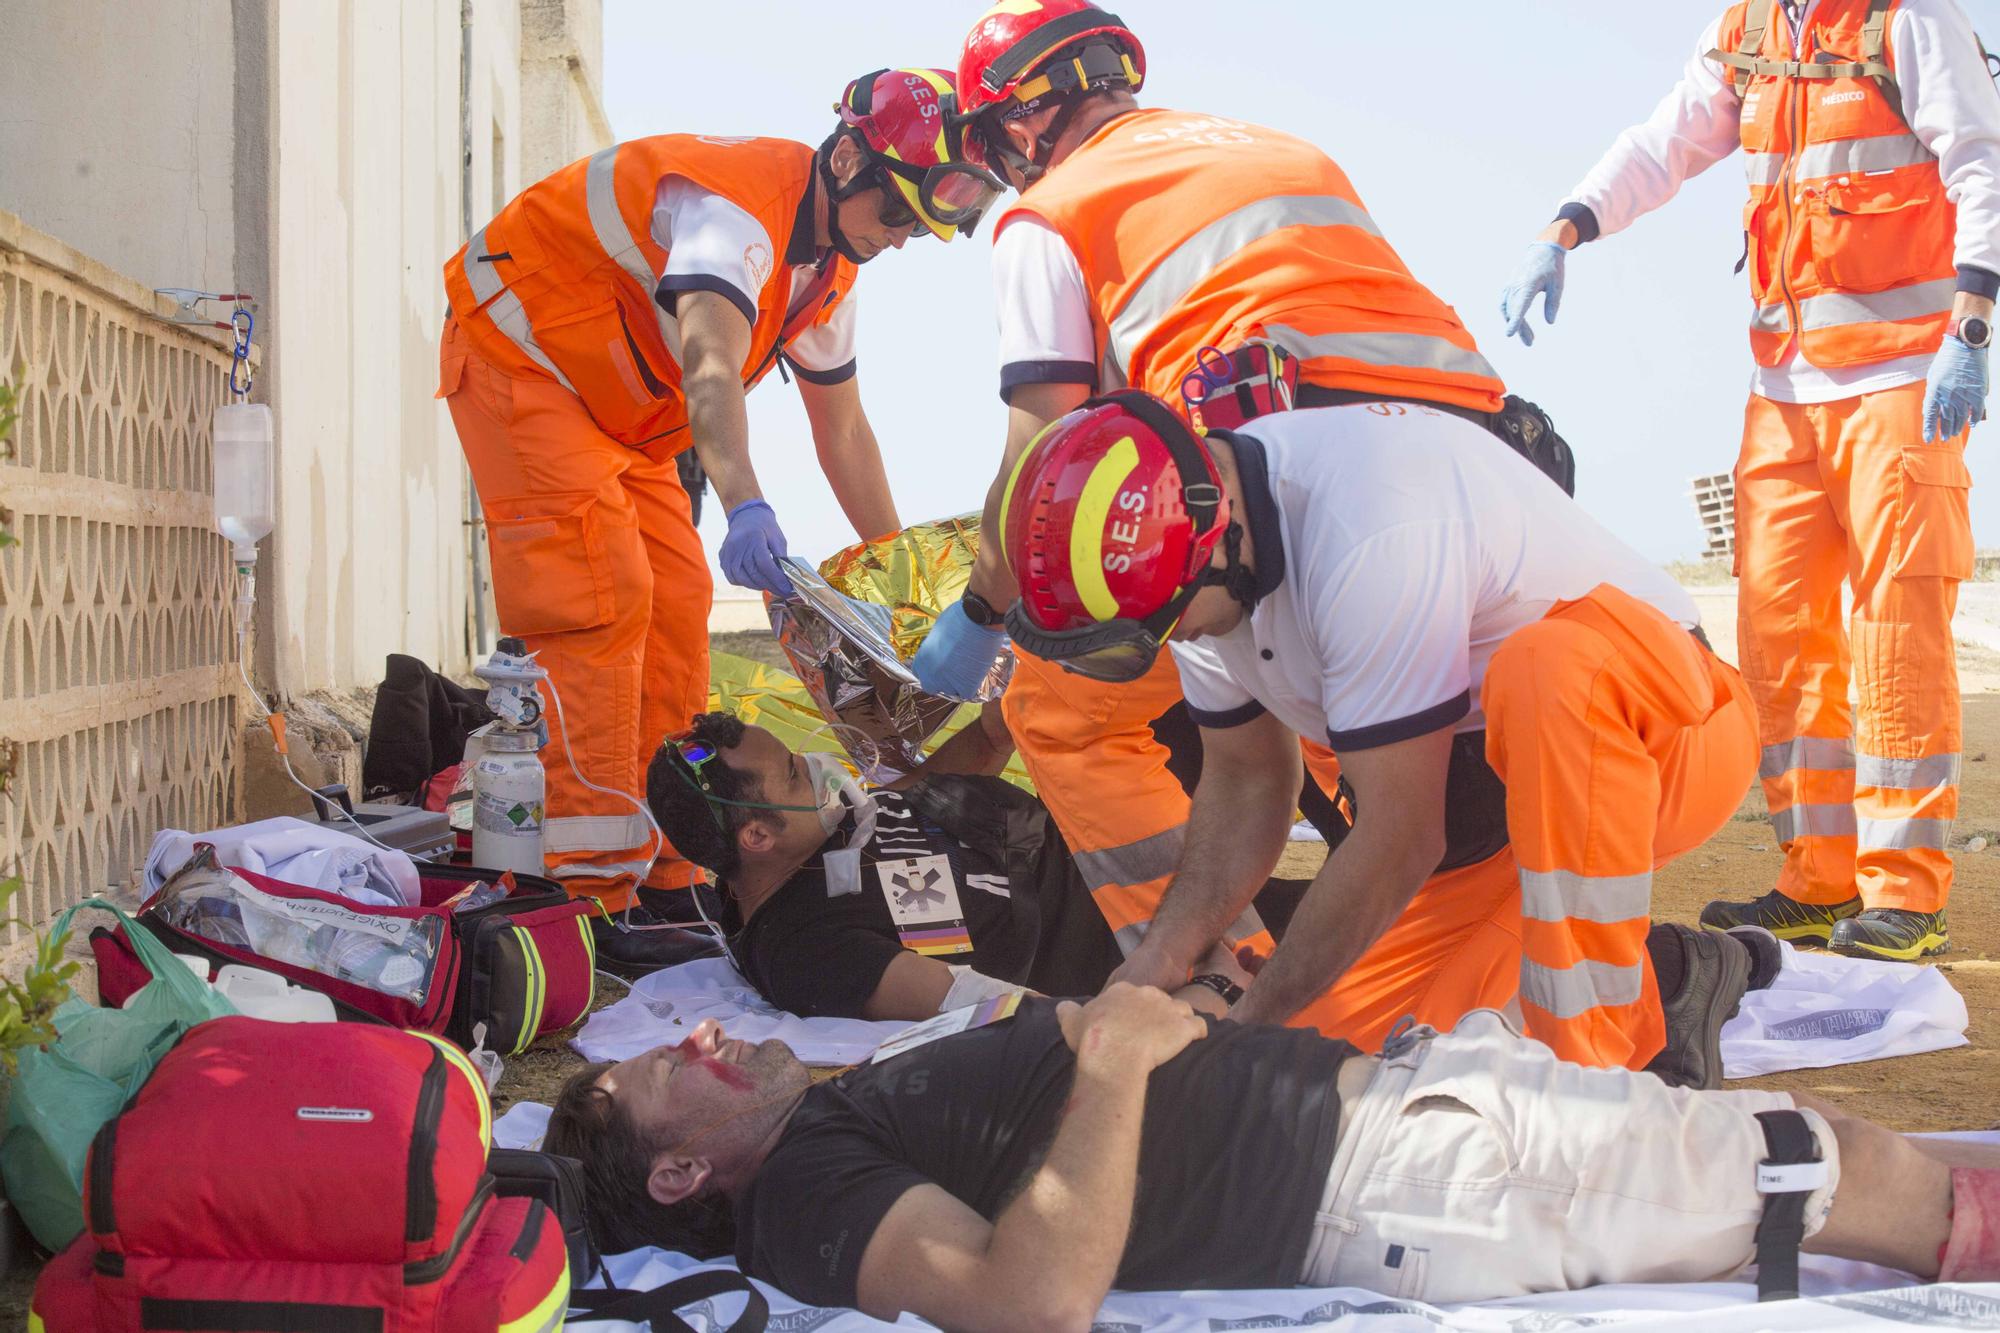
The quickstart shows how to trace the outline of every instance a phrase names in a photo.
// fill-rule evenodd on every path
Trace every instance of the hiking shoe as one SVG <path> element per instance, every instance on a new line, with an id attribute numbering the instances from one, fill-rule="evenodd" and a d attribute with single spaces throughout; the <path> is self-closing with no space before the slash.
<path id="1" fill-rule="evenodd" d="M 636 904 L 625 911 L 612 914 L 608 919 L 601 914 L 591 918 L 598 968 L 624 978 L 635 979 L 662 968 L 717 954 L 720 948 L 712 935 L 679 927 L 662 920 L 643 904 Z"/>
<path id="2" fill-rule="evenodd" d="M 1910 962 L 1926 956 L 1947 953 L 1950 947 L 1946 918 L 1943 912 L 1927 913 L 1891 908 L 1874 908 L 1839 922 L 1832 932 L 1829 948 L 1846 956 Z"/>
<path id="3" fill-rule="evenodd" d="M 1725 933 L 1745 944 L 1752 957 L 1752 967 L 1746 987 L 1747 992 L 1767 989 L 1775 980 L 1782 968 L 1783 947 L 1775 935 L 1761 926 L 1742 925 L 1729 928 Z"/>
<path id="4" fill-rule="evenodd" d="M 700 912 L 705 910 L 710 921 L 721 923 L 722 899 L 716 887 L 702 880 L 687 888 L 665 889 L 641 886 L 634 891 L 639 905 L 652 913 L 660 921 L 679 925 L 698 926 L 701 919 Z M 700 910 L 696 907 L 698 894 L 700 902 Z"/>
<path id="5" fill-rule="evenodd" d="M 1646 942 L 1657 972 L 1681 977 L 1675 993 L 1660 997 L 1666 1026 L 1666 1045 L 1645 1069 L 1673 1086 L 1713 1090 L 1721 1085 L 1720 1031 L 1735 1012 L 1750 980 L 1754 959 L 1749 945 L 1731 934 L 1660 922 L 1652 927 Z M 1677 949 L 1679 959 L 1667 958 L 1663 968 L 1662 956 Z"/>
<path id="6" fill-rule="evenodd" d="M 1861 913 L 1862 905 L 1858 895 L 1841 903 L 1816 905 L 1797 902 L 1774 890 L 1750 902 L 1712 901 L 1700 913 L 1700 925 L 1711 931 L 1726 931 L 1738 926 L 1751 925 L 1767 929 L 1778 939 L 1798 943 L 1827 943 L 1837 922 Z"/>

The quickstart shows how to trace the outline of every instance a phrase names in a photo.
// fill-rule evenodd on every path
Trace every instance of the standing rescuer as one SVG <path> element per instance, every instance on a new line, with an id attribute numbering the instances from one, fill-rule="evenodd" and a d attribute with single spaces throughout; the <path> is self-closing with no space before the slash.
<path id="1" fill-rule="evenodd" d="M 473 237 L 445 269 L 451 312 L 443 339 L 441 396 L 447 400 L 485 510 L 500 629 L 525 640 L 560 691 L 564 716 L 551 727 L 546 848 L 551 873 L 614 911 L 630 908 L 636 887 L 685 888 L 697 873 L 667 847 L 649 867 L 655 836 L 639 809 L 620 793 L 642 794 L 644 766 L 660 736 L 682 728 L 707 699 L 710 577 L 674 458 L 692 446 L 729 516 L 719 564 L 731 582 L 784 595 L 786 542 L 750 461 L 744 395 L 776 365 L 797 377 L 823 472 L 858 534 L 869 539 L 900 528 L 875 436 L 861 405 L 855 375 L 852 287 L 857 265 L 925 230 L 943 240 L 974 226 L 1000 185 L 954 151 L 951 76 L 935 69 L 884 70 L 849 84 L 838 105 L 840 124 L 819 149 L 779 139 L 665 135 L 618 143 L 526 189 Z M 600 930 L 606 961 L 641 965 L 666 959 L 667 935 Z"/>
<path id="2" fill-rule="evenodd" d="M 1598 162 L 1534 244 L 1501 301 L 1508 332 L 1533 342 L 1527 311 L 1538 294 L 1553 322 L 1569 249 L 1621 230 L 1741 145 L 1750 192 L 1744 222 L 1755 368 L 1735 482 L 1739 658 L 1759 712 L 1763 788 L 1786 860 L 1775 891 L 1749 902 L 1711 902 L 1701 916 L 1712 929 L 1747 923 L 1858 955 L 1910 961 L 1949 947 L 1945 911 L 1954 869 L 1946 846 L 1959 803 L 1961 713 L 1951 626 L 1959 582 L 1972 573 L 1967 430 L 1984 417 L 1994 297 L 2000 290 L 2000 105 L 1977 38 L 1955 0 L 1753 0 L 1733 6 L 1704 32 L 1680 84 Z M 1842 578 L 1853 590 L 1851 621 L 1842 631 Z"/>
<path id="3" fill-rule="evenodd" d="M 1095 392 L 1134 384 L 1179 404 L 1179 387 L 1204 348 L 1227 350 L 1267 338 L 1297 357 L 1303 403 L 1387 397 L 1421 400 L 1484 419 L 1502 406 L 1503 386 L 1452 309 L 1415 279 L 1375 224 L 1341 169 L 1315 146 L 1273 130 L 1224 118 L 1137 106 L 1147 61 L 1138 37 L 1116 16 L 1081 0 L 1007 0 L 986 12 L 967 36 L 957 77 L 968 150 L 1023 192 L 996 225 L 993 270 L 1000 327 L 1001 391 L 1011 411 L 1001 467 L 986 500 L 981 551 L 965 597 L 942 614 L 912 665 L 928 690 L 965 697 L 978 682 L 1002 637 L 999 615 L 1017 592 L 999 549 L 997 514 L 1003 480 L 1037 432 Z M 1028 654 L 1019 655 L 1003 708 L 1025 764 L 1064 831 L 1107 919 L 1129 949 L 1151 918 L 1186 833 L 1188 802 L 1150 725 L 1181 699 L 1173 664 L 1163 659 L 1143 680 L 1119 688 L 1068 674 Z"/>

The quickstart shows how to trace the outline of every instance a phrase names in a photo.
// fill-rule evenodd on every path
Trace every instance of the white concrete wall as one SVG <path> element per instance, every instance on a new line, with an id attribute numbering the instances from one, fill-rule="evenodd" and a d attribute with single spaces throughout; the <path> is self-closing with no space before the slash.
<path id="1" fill-rule="evenodd" d="M 233 41 L 229 0 L 0 0 L 0 207 L 146 287 L 181 286 L 225 291 L 235 279 L 232 200 Z"/>
<path id="2" fill-rule="evenodd" d="M 441 267 L 460 244 L 460 24 L 457 4 L 344 0 L 279 6 L 275 29 L 273 158 L 277 185 L 272 232 L 281 471 L 272 634 L 276 678 L 293 691 L 378 680 L 386 653 L 403 651 L 455 670 L 468 664 L 463 465 L 447 412 L 433 397 L 443 310 Z M 518 123 L 519 21 L 514 0 L 476 0 L 472 92 L 474 212 L 499 188 L 509 195 L 520 185 L 509 134 L 504 160 L 492 162 L 490 126 Z"/>
<path id="3" fill-rule="evenodd" d="M 521 84 L 522 89 L 521 164 L 524 179 L 531 182 L 613 142 L 612 130 L 602 108 L 602 0 L 520 0 L 522 37 Z"/>

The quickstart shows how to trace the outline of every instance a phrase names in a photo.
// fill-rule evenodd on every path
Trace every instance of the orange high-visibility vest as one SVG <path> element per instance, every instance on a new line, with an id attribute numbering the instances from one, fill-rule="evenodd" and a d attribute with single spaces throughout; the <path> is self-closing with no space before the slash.
<path id="1" fill-rule="evenodd" d="M 1780 364 L 1795 341 L 1806 362 L 1823 367 L 1858 365 L 1934 351 L 1941 343 L 1956 288 L 1953 254 L 1956 210 L 1946 195 L 1937 162 L 1904 121 L 1887 34 L 1899 0 L 1823 0 L 1813 9 L 1794 58 L 1788 21 L 1770 0 L 1749 0 L 1727 10 L 1713 57 L 1729 67 L 1743 97 L 1741 132 L 1750 197 L 1745 213 L 1746 255 L 1756 307 L 1749 330 L 1754 356 L 1765 367 Z"/>
<path id="2" fill-rule="evenodd" d="M 747 388 L 763 378 L 788 340 L 828 319 L 855 279 L 855 266 L 837 255 L 796 303 L 791 300 L 792 269 L 785 261 L 814 171 L 812 148 L 778 139 L 664 135 L 623 142 L 561 169 L 517 196 L 445 266 L 450 306 L 474 343 L 510 361 L 525 356 L 577 394 L 604 432 L 628 444 L 644 443 L 686 430 L 688 417 L 680 386 L 678 322 L 654 301 L 654 288 L 668 256 L 651 235 L 652 214 L 659 183 L 677 175 L 736 204 L 761 222 L 776 252 L 749 260 L 748 268 L 762 281 L 743 378 Z"/>
<path id="3" fill-rule="evenodd" d="M 1372 221 L 1342 170 L 1312 144 L 1256 125 L 1162 109 L 1131 112 L 1101 128 L 1024 194 L 996 225 L 996 232 L 1024 214 L 1037 217 L 1061 235 L 1079 262 L 1090 298 L 1098 353 L 1098 389 L 1139 386 L 1181 408 L 1180 385 L 1204 345 L 1227 350 L 1255 337 L 1276 341 L 1299 359 L 1302 381 L 1326 387 L 1448 403 L 1480 411 L 1498 410 L 1505 388 L 1451 307 L 1415 279 Z"/>

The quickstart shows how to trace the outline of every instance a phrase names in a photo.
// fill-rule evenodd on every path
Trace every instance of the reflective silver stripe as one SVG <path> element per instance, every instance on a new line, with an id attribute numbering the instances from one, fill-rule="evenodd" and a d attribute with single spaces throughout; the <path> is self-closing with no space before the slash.
<path id="1" fill-rule="evenodd" d="M 1135 885 L 1171 875 L 1179 865 L 1186 829 L 1182 824 L 1138 841 L 1106 849 L 1076 854 L 1073 858 L 1088 887 L 1093 891 L 1112 885 Z"/>
<path id="2" fill-rule="evenodd" d="M 1568 969 L 1552 968 L 1524 959 L 1521 965 L 1521 998 L 1561 1019 L 1570 1019 L 1597 1007 L 1623 1006 L 1637 1001 L 1643 991 L 1643 967 L 1621 966 L 1588 959 Z"/>
<path id="3" fill-rule="evenodd" d="M 1877 292 L 1865 293 L 1828 293 L 1806 299 L 1800 303 L 1802 326 L 1808 330 L 1876 322 L 1888 322 L 1945 314 L 1951 307 L 1957 287 L 1956 277 Z"/>
<path id="4" fill-rule="evenodd" d="M 1858 821 L 1857 842 L 1858 849 L 1946 849 L 1954 821 L 1949 819 L 1918 818 L 1914 819 L 1884 819 L 1864 818 Z"/>
<path id="5" fill-rule="evenodd" d="M 547 874 L 557 879 L 582 878 L 613 878 L 625 875 L 642 876 L 650 870 L 650 863 L 642 861 L 610 863 L 574 863 L 551 867 Z"/>
<path id="6" fill-rule="evenodd" d="M 1775 834 L 1781 843 L 1787 843 L 1804 836 L 1849 836 L 1856 833 L 1855 811 L 1850 804 L 1799 804 L 1771 814 L 1770 819 Z"/>
<path id="7" fill-rule="evenodd" d="M 1857 783 L 1865 786 L 1919 792 L 1958 785 L 1961 774 L 1961 754 L 1952 753 L 1911 759 L 1891 759 L 1868 755 L 1860 756 L 1857 766 Z"/>
<path id="8" fill-rule="evenodd" d="M 1776 184 L 1782 176 L 1785 156 L 1775 153 L 1745 152 L 1745 176 L 1751 186 L 1771 186 Z"/>
<path id="9" fill-rule="evenodd" d="M 486 307 L 486 316 L 518 349 L 574 393 L 574 387 L 537 344 L 519 298 L 511 292 L 502 292 L 503 283 L 494 263 L 481 261 L 480 256 L 487 254 L 486 231 L 484 227 L 467 242 L 463 269 L 476 303 Z"/>
<path id="10" fill-rule="evenodd" d="M 1297 226 L 1352 226 L 1378 237 L 1381 233 L 1363 207 L 1335 196 L 1290 195 L 1262 198 L 1217 219 L 1181 243 L 1149 274 L 1110 320 L 1101 374 L 1106 383 L 1122 385 L 1134 352 L 1159 323 L 1175 309 L 1195 285 L 1241 249 L 1280 230 Z"/>
<path id="11" fill-rule="evenodd" d="M 1124 956 L 1129 957 L 1136 951 L 1143 939 L 1150 922 L 1141 922 L 1127 925 L 1114 931 L 1114 939 Z"/>
<path id="12" fill-rule="evenodd" d="M 1538 872 L 1522 870 L 1520 874 L 1523 919 L 1554 923 L 1576 920 L 1608 924 L 1650 915 L 1653 878 L 1650 872 L 1624 876 L 1590 877 L 1566 871 Z"/>
<path id="13" fill-rule="evenodd" d="M 1785 304 L 1758 307 L 1753 313 L 1750 323 L 1752 331 L 1781 334 L 1787 332 L 1789 325 L 1789 316 Z"/>
<path id="14" fill-rule="evenodd" d="M 586 170 L 586 204 L 588 216 L 599 247 L 639 286 L 653 315 L 663 343 L 671 350 L 679 347 L 677 321 L 654 300 L 657 276 L 625 221 L 616 197 L 616 159 L 619 147 L 615 144 L 592 155 Z M 648 396 L 641 388 L 635 392 L 640 399 Z"/>
<path id="15" fill-rule="evenodd" d="M 551 818 L 545 822 L 544 849 L 551 854 L 583 851 L 620 851 L 652 847 L 654 837 L 651 825 L 637 813 L 626 815 L 571 816 Z"/>
<path id="16" fill-rule="evenodd" d="M 1332 357 L 1391 367 L 1406 367 L 1497 379 L 1496 372 L 1480 353 L 1459 347 L 1444 338 L 1421 334 L 1394 332 L 1369 332 L 1308 335 L 1286 325 L 1268 324 L 1264 332 L 1299 358 Z"/>
<path id="17" fill-rule="evenodd" d="M 1241 941 L 1264 931 L 1266 927 L 1253 903 L 1245 908 L 1242 913 L 1225 932 L 1226 938 Z"/>
<path id="18" fill-rule="evenodd" d="M 1888 170 L 1936 160 L 1913 134 L 1905 133 L 1811 144 L 1799 153 L 1795 177 L 1804 180 Z"/>
<path id="19" fill-rule="evenodd" d="M 1760 753 L 1759 777 L 1771 780 L 1793 770 L 1846 771 L 1855 769 L 1855 757 L 1851 740 L 1844 738 L 1799 737 L 1790 741 L 1764 746 Z"/>

